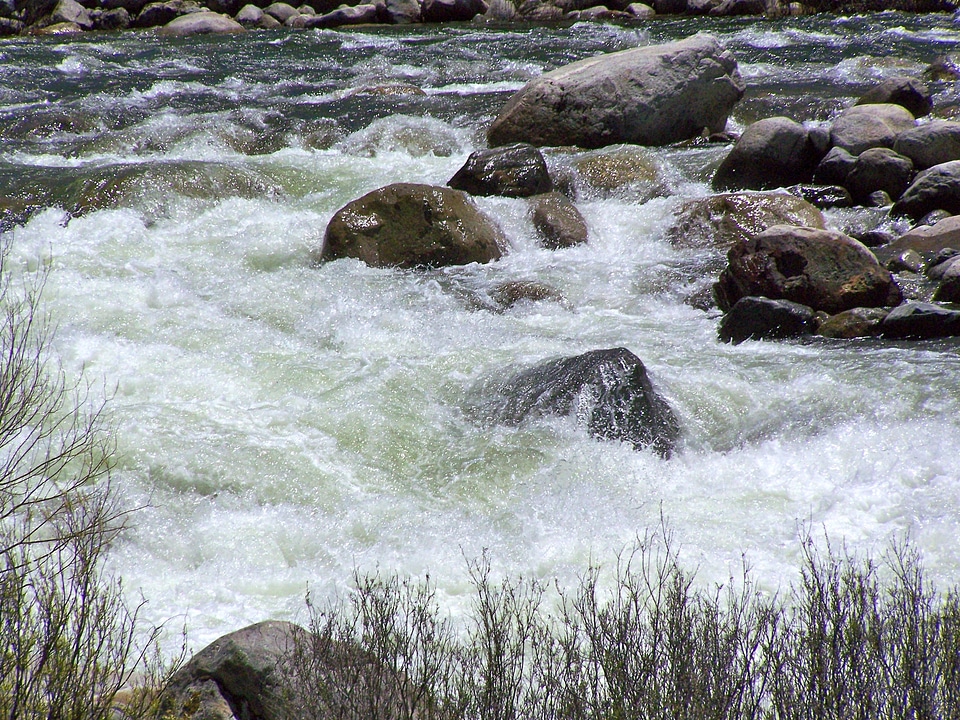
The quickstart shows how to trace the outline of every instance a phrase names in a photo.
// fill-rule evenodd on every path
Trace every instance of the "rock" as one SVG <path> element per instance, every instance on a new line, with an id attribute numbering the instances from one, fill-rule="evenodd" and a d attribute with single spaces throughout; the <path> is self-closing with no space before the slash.
<path id="1" fill-rule="evenodd" d="M 675 221 L 667 232 L 667 237 L 674 246 L 686 248 L 704 248 L 708 247 L 727 249 L 736 243 L 748 240 L 775 225 L 798 225 L 823 229 L 825 225 L 822 213 L 809 203 L 792 195 L 784 193 L 737 193 L 716 195 L 686 202 L 674 212 Z"/>
<path id="2" fill-rule="evenodd" d="M 856 162 L 856 156 L 840 147 L 832 147 L 822 158 L 814 171 L 813 178 L 814 182 L 823 185 L 832 185 L 845 186 L 849 174 Z"/>
<path id="3" fill-rule="evenodd" d="M 511 197 L 525 197 L 550 192 L 553 187 L 544 157 L 538 149 L 528 144 L 519 143 L 492 149 L 476 151 L 469 156 L 465 164 L 448 182 L 448 186 L 474 195 L 485 196 L 493 195 Z"/>
<path id="4" fill-rule="evenodd" d="M 884 319 L 881 325 L 881 332 L 883 336 L 891 338 L 905 338 L 918 339 L 960 336 L 960 311 L 950 309 L 936 304 L 919 302 L 908 302 L 893 309 Z"/>
<path id="5" fill-rule="evenodd" d="M 296 8 L 289 4 L 281 2 L 276 2 L 269 5 L 263 9 L 264 13 L 272 17 L 282 24 L 286 23 L 291 18 L 301 14 Z"/>
<path id="6" fill-rule="evenodd" d="M 17 9 L 22 11 L 22 21 L 26 26 L 30 26 L 34 24 L 44 17 L 50 14 L 58 4 L 58 0 L 30 0 L 28 3 L 21 0 L 15 4 Z"/>
<path id="7" fill-rule="evenodd" d="M 960 78 L 960 69 L 951 57 L 944 55 L 936 58 L 932 62 L 923 72 L 923 77 L 928 80 L 933 81 L 941 81 L 952 82 Z"/>
<path id="8" fill-rule="evenodd" d="M 917 220 L 933 210 L 944 210 L 954 215 L 960 214 L 960 159 L 934 166 L 919 173 L 891 210 L 892 215 L 905 215 Z"/>
<path id="9" fill-rule="evenodd" d="M 892 206 L 893 201 L 889 194 L 884 190 L 876 190 L 869 193 L 862 203 L 864 207 L 883 208 Z"/>
<path id="10" fill-rule="evenodd" d="M 937 253 L 926 269 L 925 273 L 928 278 L 938 281 L 942 280 L 952 265 L 958 261 L 957 255 L 960 255 L 960 251 L 952 248 L 947 248 Z"/>
<path id="11" fill-rule="evenodd" d="M 556 249 L 569 247 L 587 242 L 588 232 L 586 222 L 581 213 L 567 197 L 558 192 L 552 192 L 531 198 L 531 211 L 533 224 L 544 248 Z"/>
<path id="12" fill-rule="evenodd" d="M 124 7 L 115 9 L 103 11 L 95 20 L 95 29 L 99 30 L 110 31 L 125 29 L 131 26 L 133 20 L 129 12 Z"/>
<path id="13" fill-rule="evenodd" d="M 304 29 L 306 26 L 306 22 L 308 18 L 314 16 L 307 16 L 303 15 L 298 12 L 296 15 L 290 17 L 283 23 L 283 27 L 295 29 Z"/>
<path id="14" fill-rule="evenodd" d="M 960 160 L 960 122 L 939 120 L 934 120 L 898 134 L 893 148 L 899 153 L 908 157 L 912 160 L 917 169 L 924 169 L 951 161 Z"/>
<path id="15" fill-rule="evenodd" d="M 199 652 L 172 677 L 162 699 L 163 706 L 172 717 L 194 720 L 228 720 L 232 718 L 256 718 L 260 720 L 281 720 L 284 716 L 286 695 L 289 685 L 284 679 L 283 662 L 305 631 L 289 622 L 267 621 L 252 625 L 219 638 Z"/>
<path id="16" fill-rule="evenodd" d="M 687 13 L 687 0 L 654 0 L 653 5 L 654 10 L 658 15 L 662 14 L 673 15 Z"/>
<path id="17" fill-rule="evenodd" d="M 563 295 L 553 287 L 537 281 L 509 281 L 498 284 L 493 290 L 491 294 L 492 299 L 500 309 L 507 309 L 523 301 L 532 302 L 550 301 L 563 302 Z"/>
<path id="18" fill-rule="evenodd" d="M 386 17 L 386 21 L 392 24 L 406 24 L 419 23 L 421 20 L 421 3 L 417 0 L 385 0 L 384 9 Z M 506 3 L 507 0 L 500 0 Z"/>
<path id="19" fill-rule="evenodd" d="M 142 28 L 164 26 L 181 15 L 182 4 L 175 2 L 154 2 L 146 5 L 143 9 L 137 16 L 133 24 L 135 27 Z"/>
<path id="20" fill-rule="evenodd" d="M 786 188 L 787 192 L 801 198 L 820 210 L 834 208 L 847 208 L 854 204 L 850 193 L 846 188 L 836 185 L 797 185 Z M 804 223 L 788 223 L 792 224 L 806 224 Z"/>
<path id="21" fill-rule="evenodd" d="M 591 149 L 619 143 L 662 145 L 724 129 L 729 111 L 744 92 L 744 83 L 740 77 L 735 59 L 712 36 L 699 34 L 682 41 L 606 54 L 561 67 L 530 82 L 510 99 L 488 131 L 488 141 L 494 146 L 517 142 L 528 142 L 535 145 L 575 145 Z"/>
<path id="22" fill-rule="evenodd" d="M 876 147 L 892 148 L 898 134 L 915 127 L 915 117 L 901 105 L 891 104 L 872 104 L 870 105 L 856 105 L 844 111 L 833 124 L 831 131 L 831 142 L 833 146 L 842 148 L 854 155 L 858 155 L 865 150 Z"/>
<path id="23" fill-rule="evenodd" d="M 892 256 L 907 250 L 913 250 L 923 254 L 933 254 L 947 248 L 960 248 L 960 216 L 951 216 L 931 226 L 927 225 L 917 227 L 905 233 L 888 245 L 884 250 Z"/>
<path id="24" fill-rule="evenodd" d="M 487 7 L 483 0 L 424 0 L 421 11 L 423 22 L 444 22 L 467 21 L 486 12 Z"/>
<path id="25" fill-rule="evenodd" d="M 650 19 L 656 15 L 654 8 L 649 5 L 641 3 L 630 3 L 625 9 L 626 12 L 638 19 Z"/>
<path id="26" fill-rule="evenodd" d="M 551 3 L 546 3 L 539 0 L 525 0 L 518 9 L 519 14 L 526 20 L 532 22 L 548 22 L 562 19 L 564 15 L 564 10 Z"/>
<path id="27" fill-rule="evenodd" d="M 656 159 L 647 149 L 636 146 L 620 146 L 586 153 L 579 156 L 571 163 L 575 174 L 573 182 L 577 192 L 592 197 L 628 199 L 640 203 L 666 194 L 666 180 Z"/>
<path id="28" fill-rule="evenodd" d="M 846 339 L 877 336 L 881 333 L 882 322 L 890 311 L 884 308 L 854 308 L 831 316 L 819 326 L 817 333 L 822 336 L 831 338 Z"/>
<path id="29" fill-rule="evenodd" d="M 259 27 L 264 15 L 263 10 L 252 4 L 247 4 L 237 13 L 234 19 L 242 25 L 246 27 Z"/>
<path id="30" fill-rule="evenodd" d="M 880 266 L 872 252 L 859 242 L 839 232 L 805 227 L 781 226 L 771 227 L 750 240 L 736 244 L 728 253 L 728 266 L 723 270 L 715 287 L 715 296 L 721 309 L 729 309 L 739 298 L 747 296 L 763 296 L 774 299 L 787 299 L 832 314 L 856 307 L 876 307 L 900 303 L 900 292 L 889 271 Z"/>
<path id="31" fill-rule="evenodd" d="M 51 24 L 66 23 L 74 23 L 84 30 L 90 30 L 94 28 L 94 22 L 88 10 L 82 5 L 74 0 L 61 0 L 54 9 L 50 16 Z"/>
<path id="32" fill-rule="evenodd" d="M 909 249 L 889 259 L 884 265 L 889 270 L 894 273 L 905 272 L 919 273 L 923 271 L 925 264 L 922 256 L 914 250 Z"/>
<path id="33" fill-rule="evenodd" d="M 377 6 L 370 4 L 363 4 L 354 6 L 345 6 L 319 16 L 309 17 L 304 21 L 304 27 L 314 29 L 339 27 L 353 25 L 373 23 L 377 21 L 378 13 Z"/>
<path id="34" fill-rule="evenodd" d="M 718 337 L 721 341 L 739 344 L 746 340 L 781 339 L 811 334 L 815 332 L 817 328 L 813 310 L 807 306 L 786 300 L 747 296 L 739 299 L 722 318 L 718 330 Z"/>
<path id="35" fill-rule="evenodd" d="M 719 5 L 713 7 L 709 10 L 708 14 L 712 16 L 725 16 L 764 15 L 766 11 L 766 0 L 722 0 Z"/>
<path id="36" fill-rule="evenodd" d="M 448 188 L 402 183 L 381 188 L 351 202 L 336 212 L 327 227 L 320 259 L 329 260 L 345 257 L 357 258 L 374 267 L 434 267 L 492 261 L 499 258 L 506 240 L 498 226 L 480 211 L 464 193 Z"/>
<path id="37" fill-rule="evenodd" d="M 54 36 L 78 34 L 84 32 L 83 28 L 75 23 L 70 22 L 68 23 L 57 23 L 38 28 L 31 29 L 31 34 L 39 36 Z"/>
<path id="38" fill-rule="evenodd" d="M 245 32 L 246 30 L 241 24 L 226 15 L 210 12 L 199 12 L 181 16 L 169 22 L 158 31 L 160 35 L 179 36 L 205 34 L 224 34 Z"/>
<path id="39" fill-rule="evenodd" d="M 871 194 L 877 191 L 883 191 L 892 199 L 898 199 L 909 185 L 913 175 L 913 164 L 910 159 L 888 148 L 871 148 L 863 152 L 857 157 L 853 167 L 847 177 L 845 184 L 856 203 L 866 205 Z"/>
<path id="40" fill-rule="evenodd" d="M 960 260 L 953 260 L 952 262 L 945 263 L 946 267 L 940 279 L 940 283 L 933 297 L 934 302 L 956 303 L 960 303 Z"/>
<path id="41" fill-rule="evenodd" d="M 26 24 L 19 20 L 10 18 L 0 18 L 0 37 L 6 37 L 21 34 L 26 28 Z"/>
<path id="42" fill-rule="evenodd" d="M 490 389 L 496 394 L 482 410 L 484 417 L 503 423 L 518 424 L 527 418 L 546 415 L 573 416 L 596 438 L 629 442 L 639 449 L 650 446 L 663 457 L 669 457 L 675 449 L 680 433 L 679 422 L 667 402 L 655 391 L 639 358 L 624 348 L 591 351 L 578 356 L 546 362 L 524 371 Z"/>
<path id="43" fill-rule="evenodd" d="M 857 101 L 856 105 L 873 104 L 897 104 L 905 108 L 916 118 L 928 115 L 932 109 L 932 96 L 927 86 L 916 78 L 898 77 L 886 80 L 869 90 Z"/>
<path id="44" fill-rule="evenodd" d="M 793 120 L 783 117 L 775 117 L 758 121 L 748 126 L 716 171 L 712 181 L 713 188 L 721 190 L 734 189 L 750 189 L 757 190 L 788 186 L 810 181 L 820 158 L 810 139 L 806 128 Z"/>

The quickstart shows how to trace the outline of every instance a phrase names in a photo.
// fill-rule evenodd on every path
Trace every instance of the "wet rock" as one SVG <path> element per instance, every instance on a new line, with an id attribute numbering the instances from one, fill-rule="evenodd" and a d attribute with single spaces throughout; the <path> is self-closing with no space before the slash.
<path id="1" fill-rule="evenodd" d="M 882 323 L 890 311 L 885 308 L 854 308 L 831 316 L 820 324 L 817 334 L 825 337 L 843 339 L 850 339 L 860 337 L 872 337 L 881 334 Z"/>
<path id="2" fill-rule="evenodd" d="M 870 105 L 856 105 L 846 110 L 836 119 L 831 129 L 831 142 L 833 146 L 842 148 L 854 155 L 858 155 L 865 150 L 876 147 L 892 148 L 898 134 L 915 127 L 915 117 L 901 105 L 891 104 L 872 104 Z"/>
<path id="3" fill-rule="evenodd" d="M 832 314 L 856 307 L 876 307 L 900 303 L 900 292 L 889 271 L 879 265 L 873 253 L 859 242 L 839 232 L 803 227 L 775 226 L 747 241 L 736 244 L 728 253 L 728 263 L 715 286 L 715 296 L 721 309 L 729 309 L 739 298 L 747 296 L 762 296 L 774 299 L 786 299 Z"/>
<path id="4" fill-rule="evenodd" d="M 951 82 L 960 79 L 960 68 L 951 57 L 944 55 L 936 58 L 931 63 L 923 72 L 923 77 L 928 80 L 933 81 L 944 81 Z"/>
<path id="5" fill-rule="evenodd" d="M 680 432 L 679 422 L 667 402 L 655 390 L 640 359 L 624 348 L 591 351 L 578 356 L 546 362 L 524 371 L 505 381 L 484 390 L 494 395 L 483 408 L 483 416 L 495 422 L 518 424 L 527 418 L 547 415 L 572 416 L 598 439 L 630 442 L 638 449 L 650 447 L 666 458 L 675 450 Z"/>
<path id="6" fill-rule="evenodd" d="M 160 35 L 178 36 L 207 34 L 224 34 L 245 32 L 246 30 L 241 24 L 228 16 L 210 12 L 200 12 L 181 16 L 164 25 L 159 31 Z"/>
<path id="7" fill-rule="evenodd" d="M 486 12 L 487 7 L 483 0 L 424 0 L 421 11 L 423 22 L 445 22 L 468 21 Z"/>
<path id="8" fill-rule="evenodd" d="M 918 169 L 924 169 L 951 161 L 960 160 L 960 122 L 939 120 L 934 120 L 899 134 L 894 145 L 896 151 L 910 158 Z"/>
<path id="9" fill-rule="evenodd" d="M 525 20 L 532 22 L 549 22 L 559 20 L 564 17 L 564 10 L 551 3 L 545 3 L 540 0 L 527 0 L 521 4 L 518 11 Z"/>
<path id="10" fill-rule="evenodd" d="M 313 29 L 328 28 L 362 24 L 376 23 L 378 15 L 377 5 L 367 4 L 352 6 L 345 6 L 319 16 L 309 17 L 304 21 L 304 27 Z"/>
<path id="11" fill-rule="evenodd" d="M 934 302 L 956 303 L 960 303 L 960 260 L 955 259 L 947 263 L 943 263 L 946 267 L 940 277 L 940 283 L 933 297 Z"/>
<path id="12" fill-rule="evenodd" d="M 907 109 L 914 117 L 918 118 L 929 114 L 932 109 L 932 96 L 927 86 L 922 82 L 914 78 L 898 77 L 885 80 L 868 91 L 857 101 L 856 105 L 873 104 L 897 104 Z"/>
<path id="13" fill-rule="evenodd" d="M 856 163 L 856 156 L 840 147 L 832 147 L 822 158 L 814 171 L 813 178 L 814 182 L 823 185 L 830 185 L 845 186 L 847 177 Z"/>
<path id="14" fill-rule="evenodd" d="M 726 16 L 763 15 L 766 11 L 766 0 L 722 0 L 719 5 L 711 8 L 708 12 L 708 15 L 726 17 Z"/>
<path id="15" fill-rule="evenodd" d="M 933 210 L 945 210 L 953 215 L 960 214 L 960 160 L 936 165 L 919 173 L 891 210 L 892 215 L 905 215 L 917 220 Z"/>
<path id="16" fill-rule="evenodd" d="M 509 22 L 515 20 L 519 15 L 518 9 L 511 0 L 490 0 L 487 10 L 484 14 L 484 19 L 489 21 L 504 22 Z"/>
<path id="17" fill-rule="evenodd" d="M 405 24 L 418 23 L 422 20 L 421 13 L 421 3 L 417 0 L 385 0 L 384 5 L 385 21 L 391 24 Z"/>
<path id="18" fill-rule="evenodd" d="M 12 18 L 0 18 L 0 37 L 4 37 L 16 35 L 21 33 L 25 30 L 26 26 L 22 21 Z"/>
<path id="19" fill-rule="evenodd" d="M 507 309 L 521 302 L 540 302 L 544 301 L 563 302 L 563 296 L 558 290 L 544 283 L 536 281 L 509 281 L 496 285 L 491 294 L 492 299 L 500 309 Z"/>
<path id="20" fill-rule="evenodd" d="M 913 163 L 910 159 L 888 148 L 872 148 L 865 151 L 858 156 L 846 179 L 845 185 L 856 203 L 869 206 L 869 197 L 877 191 L 883 191 L 891 199 L 898 199 L 909 185 L 913 175 Z"/>
<path id="21" fill-rule="evenodd" d="M 650 19 L 656 15 L 654 8 L 649 5 L 641 3 L 630 3 L 625 9 L 625 11 L 635 18 L 638 19 Z"/>
<path id="22" fill-rule="evenodd" d="M 918 302 L 908 302 L 893 309 L 884 319 L 881 325 L 881 332 L 884 337 L 919 339 L 960 336 L 960 311 L 950 309 L 937 304 Z"/>
<path id="23" fill-rule="evenodd" d="M 787 192 L 803 199 L 818 209 L 843 208 L 852 206 L 853 200 L 849 191 L 844 187 L 837 185 L 798 185 L 786 188 Z M 809 224 L 807 223 L 787 223 L 791 224 Z"/>
<path id="24" fill-rule="evenodd" d="M 769 189 L 809 182 L 820 158 L 808 135 L 808 130 L 802 125 L 786 117 L 775 117 L 758 121 L 748 126 L 715 173 L 712 184 L 715 189 Z"/>
<path id="25" fill-rule="evenodd" d="M 884 265 L 889 270 L 894 273 L 905 272 L 919 273 L 924 269 L 925 265 L 923 257 L 915 250 L 909 249 L 889 259 Z"/>
<path id="26" fill-rule="evenodd" d="M 291 18 L 301 14 L 296 8 L 289 4 L 280 2 L 276 2 L 269 5 L 263 9 L 264 13 L 272 17 L 282 24 L 286 23 Z"/>
<path id="27" fill-rule="evenodd" d="M 135 27 L 144 28 L 164 26 L 179 16 L 180 16 L 183 9 L 183 3 L 174 1 L 168 2 L 155 2 L 147 4 L 137 16 L 133 24 Z"/>
<path id="28" fill-rule="evenodd" d="M 814 312 L 810 307 L 787 300 L 748 296 L 739 299 L 722 318 L 718 330 L 718 337 L 721 341 L 739 344 L 747 340 L 782 339 L 812 334 L 817 328 Z"/>
<path id="29" fill-rule="evenodd" d="M 960 251 L 952 248 L 947 248 L 937 253 L 930 262 L 925 271 L 926 276 L 933 280 L 940 281 L 949 269 L 957 260 Z"/>
<path id="30" fill-rule="evenodd" d="M 346 257 L 357 258 L 371 266 L 408 268 L 459 265 L 475 262 L 485 263 L 499 258 L 507 242 L 499 227 L 476 207 L 465 193 L 447 188 L 416 184 L 400 183 L 381 188 L 351 202 L 336 212 L 327 227 L 320 259 L 329 260 Z"/>
<path id="31" fill-rule="evenodd" d="M 709 247 L 727 249 L 739 242 L 744 242 L 775 225 L 794 225 L 825 228 L 823 214 L 809 203 L 792 195 L 784 193 L 736 193 L 716 195 L 686 202 L 675 211 L 675 222 L 667 232 L 667 237 L 674 246 L 686 248 L 704 248 Z"/>
<path id="32" fill-rule="evenodd" d="M 687 12 L 687 0 L 653 0 L 653 8 L 657 14 L 665 14 L 670 15 L 683 14 Z"/>
<path id="33" fill-rule="evenodd" d="M 242 25 L 246 27 L 259 27 L 264 15 L 264 13 L 262 9 L 253 4 L 246 4 L 236 15 L 234 19 Z"/>
<path id="34" fill-rule="evenodd" d="M 116 9 L 103 11 L 95 19 L 95 29 L 99 30 L 110 31 L 125 29 L 131 26 L 133 19 L 128 11 L 124 8 L 118 8 Z"/>
<path id="35" fill-rule="evenodd" d="M 39 36 L 54 36 L 80 34 L 85 30 L 75 23 L 69 22 L 63 22 L 36 28 L 30 30 L 31 34 Z"/>
<path id="36" fill-rule="evenodd" d="M 90 30 L 94 28 L 94 22 L 89 11 L 82 5 L 74 0 L 60 0 L 54 9 L 50 16 L 51 24 L 68 23 L 74 23 L 84 30 Z"/>
<path id="37" fill-rule="evenodd" d="M 532 221 L 542 246 L 549 249 L 556 249 L 569 247 L 587 242 L 588 231 L 585 219 L 573 203 L 565 196 L 557 191 L 530 198 Z"/>
<path id="38" fill-rule="evenodd" d="M 199 652 L 174 675 L 162 698 L 162 706 L 171 716 L 188 720 L 230 720 L 234 718 L 256 718 L 260 720 L 281 720 L 284 716 L 290 683 L 284 680 L 283 663 L 294 648 L 298 637 L 303 637 L 305 630 L 288 622 L 268 621 L 252 625 L 219 638 Z"/>
<path id="39" fill-rule="evenodd" d="M 704 132 L 718 132 L 724 129 L 730 109 L 742 95 L 745 87 L 737 69 L 736 60 L 710 35 L 698 34 L 688 39 L 663 45 L 642 47 L 594 57 L 554 70 L 529 83 L 510 99 L 488 131 L 489 142 L 493 146 L 516 142 L 556 146 L 571 145 L 594 148 L 621 143 L 662 145 L 699 136 Z"/>
<path id="40" fill-rule="evenodd" d="M 474 195 L 487 196 L 525 197 L 550 192 L 553 186 L 544 157 L 538 149 L 529 144 L 519 143 L 471 153 L 466 162 L 448 182 L 448 186 Z"/>
<path id="41" fill-rule="evenodd" d="M 641 203 L 666 194 L 666 180 L 656 159 L 647 149 L 635 146 L 621 146 L 585 153 L 575 158 L 571 165 L 574 172 L 572 180 L 577 193 L 592 197 L 610 198 L 615 197 Z"/>

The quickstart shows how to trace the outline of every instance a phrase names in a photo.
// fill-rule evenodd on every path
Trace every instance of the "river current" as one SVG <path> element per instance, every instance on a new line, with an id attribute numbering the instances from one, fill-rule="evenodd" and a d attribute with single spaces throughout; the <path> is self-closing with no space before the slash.
<path id="1" fill-rule="evenodd" d="M 3 226 L 17 273 L 50 270 L 44 297 L 58 328 L 55 347 L 68 376 L 106 394 L 117 450 L 116 485 L 131 514 L 131 529 L 111 550 L 111 568 L 146 598 L 149 621 L 185 621 L 193 647 L 258 619 L 303 617 L 303 595 L 328 596 L 349 586 L 354 569 L 430 578 L 454 614 L 469 604 L 468 562 L 487 550 L 495 572 L 536 577 L 570 587 L 591 563 L 610 566 L 620 551 L 665 517 L 684 559 L 704 583 L 723 583 L 747 561 L 760 584 L 774 590 L 795 580 L 803 528 L 859 551 L 883 552 L 893 537 L 908 535 L 922 551 L 931 578 L 945 587 L 960 582 L 960 359 L 956 342 L 833 341 L 717 343 L 717 314 L 688 301 L 716 277 L 717 252 L 677 247 L 666 234 L 682 201 L 710 194 L 707 181 L 729 146 L 697 143 L 647 151 L 665 178 L 656 195 L 580 185 L 577 203 L 589 226 L 588 244 L 556 252 L 538 248 L 524 200 L 479 197 L 476 203 L 502 225 L 510 244 L 500 262 L 434 271 L 375 270 L 352 260 L 315 264 L 327 221 L 345 202 L 393 181 L 444 184 L 483 141 L 485 129 L 514 89 L 548 69 L 585 57 L 710 31 L 736 55 L 749 89 L 731 117 L 730 130 L 774 114 L 823 122 L 879 79 L 920 73 L 937 56 L 958 51 L 960 28 L 950 16 L 884 14 L 865 18 L 659 20 L 635 27 L 580 23 L 561 27 L 424 26 L 167 39 L 140 32 L 0 41 L 0 194 L 42 207 L 24 224 Z M 636 352 L 682 421 L 682 448 L 670 461 L 621 443 L 594 441 L 569 418 L 546 418 L 511 427 L 478 425 L 465 410 L 479 382 L 545 360 L 618 345 Z M 564 299 L 494 308 L 492 287 L 509 280 L 538 280 L 557 289 Z M 935 114 L 952 118 L 958 110 L 955 84 L 935 83 Z M 869 211 L 828 213 L 831 227 L 854 230 L 878 221 Z M 580 156 L 567 148 L 546 153 L 552 168 L 569 167 Z"/>

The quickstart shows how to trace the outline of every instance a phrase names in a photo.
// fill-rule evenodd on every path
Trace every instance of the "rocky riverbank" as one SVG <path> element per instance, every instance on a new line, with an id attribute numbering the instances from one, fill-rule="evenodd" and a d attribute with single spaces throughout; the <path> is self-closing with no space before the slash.
<path id="1" fill-rule="evenodd" d="M 337 0 L 312 0 L 296 7 L 288 3 L 257 0 L 4 0 L 0 1 L 0 36 L 25 34 L 52 35 L 131 29 L 167 28 L 167 34 L 228 33 L 282 28 L 311 29 L 366 24 L 394 24 L 460 22 L 536 23 L 587 20 L 631 23 L 645 21 L 659 15 L 759 16 L 776 17 L 810 14 L 820 12 L 851 13 L 893 10 L 912 12 L 954 12 L 958 5 L 952 0 L 856 0 L 852 2 L 830 0 L 653 0 L 648 4 L 626 0 L 351 0 L 345 4 Z"/>

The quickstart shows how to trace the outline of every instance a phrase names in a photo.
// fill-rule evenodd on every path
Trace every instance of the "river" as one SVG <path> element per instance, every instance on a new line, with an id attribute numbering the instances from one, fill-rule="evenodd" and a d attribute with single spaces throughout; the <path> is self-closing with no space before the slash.
<path id="1" fill-rule="evenodd" d="M 557 27 L 418 26 L 166 39 L 139 32 L 0 41 L 0 191 L 42 206 L 25 224 L 4 226 L 17 273 L 49 268 L 45 298 L 58 328 L 55 346 L 68 377 L 107 394 L 117 454 L 115 485 L 132 514 L 130 531 L 111 550 L 110 567 L 147 600 L 147 620 L 185 622 L 194 648 L 241 625 L 267 618 L 302 618 L 304 593 L 326 597 L 348 587 L 354 569 L 430 578 L 454 614 L 470 603 L 467 563 L 487 549 L 495 572 L 574 584 L 590 563 L 613 564 L 617 553 L 665 517 L 683 557 L 703 583 L 723 583 L 747 561 L 761 585 L 776 590 L 795 579 L 803 527 L 860 552 L 879 552 L 907 533 L 922 551 L 931 578 L 943 586 L 960 582 L 960 363 L 957 342 L 832 341 L 717 343 L 717 314 L 686 301 L 714 278 L 716 253 L 675 247 L 665 234 L 681 201 L 710 193 L 707 182 L 728 145 L 695 144 L 648 151 L 666 179 L 658 197 L 582 186 L 577 203 L 589 226 L 588 244 L 556 252 L 538 248 L 523 199 L 479 198 L 476 202 L 500 223 L 511 243 L 499 262 L 433 271 L 375 270 L 352 260 L 315 264 L 328 218 L 347 201 L 393 181 L 445 184 L 472 151 L 484 146 L 484 130 L 512 92 L 543 71 L 580 58 L 710 31 L 735 54 L 749 89 L 730 119 L 732 131 L 772 114 L 824 121 L 881 78 L 919 74 L 935 57 L 959 50 L 960 28 L 950 16 L 888 14 L 849 18 L 657 20 L 635 27 L 580 23 Z M 619 345 L 637 354 L 682 421 L 682 448 L 671 460 L 615 442 L 594 441 L 570 419 L 543 419 L 511 427 L 481 427 L 464 411 L 478 382 L 546 359 Z M 564 299 L 491 310 L 490 291 L 500 281 L 532 279 L 552 285 Z M 875 212 L 834 211 L 829 225 L 848 230 L 877 222 Z M 951 117 L 958 111 L 955 85 L 935 84 L 935 114 Z M 547 152 L 552 168 L 568 167 L 578 156 L 570 149 Z"/>

